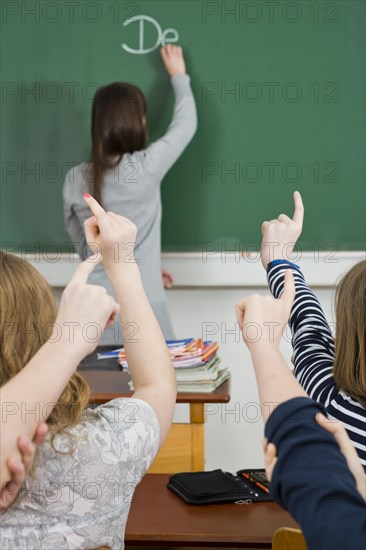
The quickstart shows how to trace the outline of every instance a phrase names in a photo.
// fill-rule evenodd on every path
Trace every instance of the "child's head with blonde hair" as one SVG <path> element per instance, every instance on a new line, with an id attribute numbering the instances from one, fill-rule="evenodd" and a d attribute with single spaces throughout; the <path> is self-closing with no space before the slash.
<path id="1" fill-rule="evenodd" d="M 15 376 L 30 360 L 44 343 L 50 338 L 57 314 L 56 303 L 50 287 L 44 278 L 27 262 L 14 255 L 0 251 L 0 385 L 4 384 Z M 89 388 L 84 378 L 75 372 L 54 407 L 47 421 L 54 435 L 70 426 L 80 422 L 82 413 L 89 401 Z M 49 366 L 51 374 L 53 367 L 51 362 Z"/>

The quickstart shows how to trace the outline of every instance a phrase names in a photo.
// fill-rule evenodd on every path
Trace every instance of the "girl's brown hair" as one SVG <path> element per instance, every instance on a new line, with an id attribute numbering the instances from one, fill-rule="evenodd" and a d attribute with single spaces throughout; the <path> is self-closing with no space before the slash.
<path id="1" fill-rule="evenodd" d="M 366 407 L 366 261 L 361 261 L 352 268 L 341 280 L 336 291 L 336 327 L 335 360 L 333 370 L 335 382 L 339 388 Z"/>
<path id="2" fill-rule="evenodd" d="M 147 136 L 145 118 L 147 107 L 145 97 L 139 88 L 131 84 L 118 82 L 100 88 L 96 93 L 93 100 L 92 115 L 92 152 L 89 164 L 91 171 L 89 182 L 91 192 L 98 202 L 102 203 L 101 196 L 101 190 L 105 171 L 116 167 L 120 162 L 124 154 L 140 150 L 145 147 Z"/>
<path id="3" fill-rule="evenodd" d="M 27 262 L 12 254 L 0 252 L 0 387 L 15 376 L 30 360 L 44 343 L 50 338 L 56 318 L 57 310 L 55 300 L 49 285 L 36 269 Z M 76 372 L 71 378 L 47 420 L 53 436 L 71 426 L 81 421 L 82 413 L 89 401 L 89 388 L 85 380 Z M 49 370 L 53 370 L 51 361 Z"/>

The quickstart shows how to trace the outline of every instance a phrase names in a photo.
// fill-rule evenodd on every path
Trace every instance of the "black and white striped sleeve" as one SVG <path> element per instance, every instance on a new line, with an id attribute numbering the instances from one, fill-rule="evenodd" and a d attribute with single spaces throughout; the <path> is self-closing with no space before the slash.
<path id="1" fill-rule="evenodd" d="M 277 299 L 283 291 L 285 269 L 292 269 L 295 281 L 296 293 L 289 322 L 292 332 L 293 358 L 296 378 L 310 397 L 324 405 L 330 418 L 340 421 L 347 431 L 358 453 L 361 462 L 366 472 L 366 410 L 363 406 L 337 387 L 333 375 L 333 368 L 335 356 L 334 342 L 332 334 L 319 302 L 315 295 L 308 287 L 299 267 L 285 260 L 276 260 L 269 264 L 267 274 L 271 292 Z"/>
<path id="2" fill-rule="evenodd" d="M 284 276 L 286 269 L 292 269 L 295 281 L 296 294 L 289 322 L 292 333 L 292 343 L 294 352 L 293 359 L 296 377 L 309 396 L 327 407 L 330 401 L 338 392 L 332 373 L 334 358 L 334 339 L 319 302 L 315 295 L 308 287 L 298 266 L 285 260 L 275 260 L 268 265 L 267 275 L 271 292 L 277 299 L 282 294 L 284 283 Z"/>

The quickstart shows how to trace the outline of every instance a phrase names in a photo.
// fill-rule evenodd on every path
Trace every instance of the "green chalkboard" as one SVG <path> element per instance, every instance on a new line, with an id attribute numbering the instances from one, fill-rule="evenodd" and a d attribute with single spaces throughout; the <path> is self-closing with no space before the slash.
<path id="1" fill-rule="evenodd" d="M 292 211 L 292 190 L 302 191 L 306 207 L 306 221 L 301 243 L 302 249 L 365 249 L 365 137 L 364 133 L 365 61 L 365 3 L 359 0 L 321 1 L 140 1 L 5 1 L 1 3 L 2 36 L 1 40 L 2 82 L 1 122 L 1 241 L 4 248 L 51 251 L 70 249 L 69 238 L 63 226 L 62 191 L 64 177 L 70 166 L 89 159 L 91 99 L 98 86 L 118 80 L 134 82 L 144 90 L 149 104 L 148 122 L 150 139 L 155 139 L 165 131 L 172 113 L 173 95 L 156 46 L 166 29 L 175 29 L 183 46 L 198 108 L 199 128 L 192 142 L 163 182 L 163 250 L 168 251 L 198 251 L 209 243 L 227 249 L 253 249 L 260 241 L 261 221 Z M 148 16 L 157 22 L 161 31 L 150 21 L 144 19 L 143 44 L 140 21 L 123 24 L 134 16 Z M 122 43 L 131 49 L 155 49 L 149 53 L 132 53 L 123 48 Z M 175 31 L 165 33 L 165 39 L 174 40 Z"/>

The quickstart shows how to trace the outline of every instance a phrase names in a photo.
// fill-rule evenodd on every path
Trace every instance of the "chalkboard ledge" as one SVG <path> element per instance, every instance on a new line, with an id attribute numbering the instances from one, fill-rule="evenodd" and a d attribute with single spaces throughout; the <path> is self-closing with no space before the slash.
<path id="1" fill-rule="evenodd" d="M 162 265 L 164 269 L 171 272 L 174 277 L 174 289 L 195 288 L 234 288 L 251 287 L 266 288 L 267 284 L 264 270 L 261 264 L 258 254 L 252 254 L 244 257 L 235 253 L 162 253 Z M 366 253 L 362 251 L 355 251 L 319 252 L 314 251 L 310 252 L 303 252 L 300 257 L 294 258 L 295 262 L 301 266 L 309 286 L 324 287 L 333 287 L 339 278 L 355 263 L 366 258 Z M 64 287 L 67 283 L 79 262 L 79 257 L 75 254 L 59 255 L 55 258 L 28 254 L 23 257 L 31 263 L 46 279 L 52 287 Z"/>

